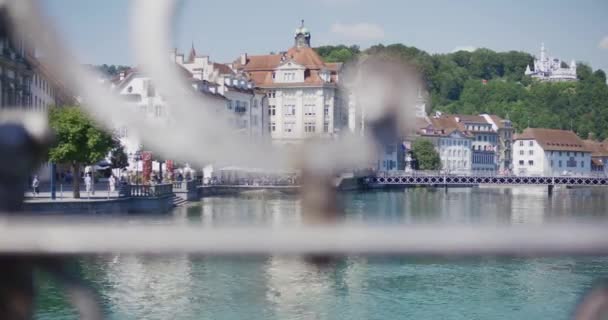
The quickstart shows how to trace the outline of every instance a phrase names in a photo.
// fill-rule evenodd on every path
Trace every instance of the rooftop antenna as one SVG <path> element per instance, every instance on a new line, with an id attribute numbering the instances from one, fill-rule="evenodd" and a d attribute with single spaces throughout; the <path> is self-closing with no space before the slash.
<path id="1" fill-rule="evenodd" d="M 301 28 L 305 27 L 304 26 L 304 19 L 302 19 L 301 22 Z"/>

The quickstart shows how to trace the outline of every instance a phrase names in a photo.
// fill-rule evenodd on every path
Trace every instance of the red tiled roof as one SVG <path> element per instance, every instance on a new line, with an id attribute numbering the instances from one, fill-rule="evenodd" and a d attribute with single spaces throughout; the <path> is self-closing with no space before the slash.
<path id="1" fill-rule="evenodd" d="M 464 127 L 456 121 L 455 117 L 449 116 L 444 116 L 436 118 L 430 118 L 430 124 L 426 121 L 418 121 L 417 119 L 416 125 L 421 129 L 430 129 L 434 132 L 422 132 L 423 135 L 442 136 L 447 136 L 451 134 L 456 131 L 461 133 L 467 137 L 471 137 L 471 133 L 460 127 Z"/>
<path id="2" fill-rule="evenodd" d="M 298 85 L 321 85 L 326 83 L 319 76 L 320 69 L 327 69 L 328 71 L 337 72 L 342 64 L 325 64 L 319 55 L 311 48 L 306 47 L 302 48 L 293 47 L 286 52 L 280 54 L 260 55 L 248 56 L 245 64 L 241 63 L 240 59 L 235 60 L 235 68 L 247 74 L 257 85 L 266 86 L 271 86 L 275 84 L 272 78 L 272 72 L 282 63 L 287 59 L 303 66 L 307 69 L 306 76 L 304 82 Z M 331 80 L 334 84 L 337 79 L 335 74 L 331 74 Z M 286 84 L 280 84 L 281 86 Z"/>
<path id="3" fill-rule="evenodd" d="M 592 156 L 595 157 L 608 157 L 608 141 L 600 142 L 592 140 L 584 140 L 583 142 L 586 147 L 592 151 Z"/>
<path id="4" fill-rule="evenodd" d="M 213 63 L 213 68 L 216 70 L 218 70 L 219 74 L 223 75 L 228 74 L 233 75 L 234 73 L 234 72 L 228 65 L 220 63 Z"/>
<path id="5" fill-rule="evenodd" d="M 573 151 L 592 152 L 578 136 L 574 132 L 570 131 L 554 129 L 532 128 L 526 128 L 522 134 L 516 136 L 514 140 L 536 140 L 544 150 L 561 151 Z"/>
<path id="6" fill-rule="evenodd" d="M 489 115 L 489 116 L 499 129 L 504 129 L 505 127 L 504 122 L 505 120 L 496 115 Z"/>
<path id="7" fill-rule="evenodd" d="M 484 123 L 488 123 L 484 117 L 479 115 L 453 115 L 453 116 L 458 118 L 459 120 L 459 122 L 463 122 Z"/>

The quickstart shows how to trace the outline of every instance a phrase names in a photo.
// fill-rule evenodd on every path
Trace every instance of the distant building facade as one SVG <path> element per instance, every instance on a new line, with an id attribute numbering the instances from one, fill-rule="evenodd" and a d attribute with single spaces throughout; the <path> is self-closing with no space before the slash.
<path id="1" fill-rule="evenodd" d="M 576 63 L 573 59 L 569 65 L 563 62 L 558 58 L 548 56 L 545 50 L 544 43 L 541 46 L 540 56 L 534 60 L 533 69 L 528 65 L 525 71 L 525 75 L 530 76 L 535 79 L 543 81 L 561 82 L 564 81 L 576 81 L 577 79 Z"/>
<path id="2" fill-rule="evenodd" d="M 311 34 L 303 25 L 296 29 L 294 46 L 287 51 L 275 54 L 250 56 L 244 53 L 232 66 L 235 71 L 246 76 L 254 82 L 256 87 L 263 89 L 268 99 L 268 125 L 273 142 L 280 144 L 298 143 L 310 137 L 332 137 L 348 125 L 348 114 L 346 101 L 343 97 L 338 86 L 341 64 L 333 63 L 325 63 L 317 53 L 310 46 Z"/>
<path id="3" fill-rule="evenodd" d="M 0 107 L 22 107 L 29 108 L 32 104 L 31 82 L 34 72 L 31 65 L 27 60 L 27 51 L 24 42 L 11 36 L 8 29 L 8 20 L 6 9 L 0 10 L 0 21 L 2 25 L 0 25 Z"/>
<path id="4" fill-rule="evenodd" d="M 585 144 L 574 132 L 570 131 L 551 129 L 528 128 L 515 137 L 513 145 L 513 171 L 516 175 L 527 176 L 548 176 L 571 175 L 584 176 L 591 174 L 591 160 L 592 150 L 588 148 Z"/>
<path id="5" fill-rule="evenodd" d="M 217 85 L 217 92 L 229 100 L 228 109 L 232 114 L 231 119 L 235 128 L 241 132 L 251 136 L 260 138 L 269 137 L 270 133 L 269 119 L 268 114 L 268 99 L 263 91 L 255 86 L 255 84 L 244 74 L 235 72 L 231 67 L 225 64 L 210 61 L 209 56 L 198 56 L 193 44 L 190 52 L 187 57 L 174 51 L 171 56 L 171 60 L 189 71 L 194 79 L 210 82 Z"/>
<path id="6" fill-rule="evenodd" d="M 163 124 L 172 123 L 170 106 L 161 94 L 157 90 L 151 78 L 135 69 L 132 69 L 121 73 L 113 89 L 125 99 L 126 103 L 136 110 L 149 121 Z M 190 78 L 188 70 L 181 70 L 183 75 L 191 82 L 193 89 L 205 96 L 205 107 L 217 112 L 223 112 L 228 108 L 229 102 L 225 97 L 218 93 L 218 85 L 209 82 Z M 117 123 L 115 133 L 118 137 L 125 148 L 125 153 L 128 155 L 131 168 L 137 168 L 136 166 L 141 148 L 142 137 L 137 136 L 134 132 L 129 132 L 129 128 L 124 124 Z"/>
<path id="7" fill-rule="evenodd" d="M 608 139 L 606 139 L 602 142 L 590 140 L 585 140 L 583 141 L 586 147 L 592 151 L 591 158 L 591 170 L 593 174 L 608 175 Z"/>
<path id="8" fill-rule="evenodd" d="M 459 125 L 455 118 L 451 117 L 436 117 L 430 119 L 426 126 L 419 129 L 418 134 L 422 137 L 430 140 L 434 145 L 441 159 L 441 168 L 444 173 L 455 174 L 461 174 L 466 175 L 471 173 L 472 165 L 472 153 L 473 135 L 467 131 L 461 130 Z"/>
<path id="9" fill-rule="evenodd" d="M 496 153 L 498 170 L 503 173 L 511 172 L 513 159 L 512 158 L 512 148 L 514 129 L 510 120 L 501 118 L 495 115 L 482 114 L 481 116 L 490 124 L 492 125 L 492 130 L 496 132 L 498 137 L 498 141 Z"/>

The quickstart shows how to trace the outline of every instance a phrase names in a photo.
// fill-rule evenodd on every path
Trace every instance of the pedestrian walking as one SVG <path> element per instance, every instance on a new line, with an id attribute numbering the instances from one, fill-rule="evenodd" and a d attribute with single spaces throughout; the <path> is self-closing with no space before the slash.
<path id="1" fill-rule="evenodd" d="M 36 197 L 39 195 L 39 185 L 40 183 L 37 175 L 35 175 L 32 181 L 33 194 L 35 198 Z"/>
<path id="2" fill-rule="evenodd" d="M 110 192 L 114 192 L 115 191 L 116 183 L 116 178 L 112 174 L 109 178 L 108 183 L 109 181 L 109 186 Z"/>
<path id="3" fill-rule="evenodd" d="M 90 196 L 91 192 L 92 183 L 92 179 L 90 175 L 90 173 L 87 173 L 84 179 L 85 185 L 85 189 L 89 196 Z"/>

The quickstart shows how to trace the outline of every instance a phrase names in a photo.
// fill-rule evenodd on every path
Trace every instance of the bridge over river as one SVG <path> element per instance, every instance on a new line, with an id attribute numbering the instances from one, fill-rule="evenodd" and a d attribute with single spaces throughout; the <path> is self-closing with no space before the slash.
<path id="1" fill-rule="evenodd" d="M 557 185 L 570 186 L 608 186 L 608 177 L 573 177 L 557 176 L 553 177 L 531 176 L 481 176 L 427 175 L 423 176 L 409 175 L 385 176 L 380 175 L 367 178 L 367 184 L 371 187 L 377 188 L 384 187 L 402 187 L 417 186 L 440 187 L 476 186 L 483 185 L 528 185 L 547 186 L 550 195 L 552 193 L 553 187 Z"/>

